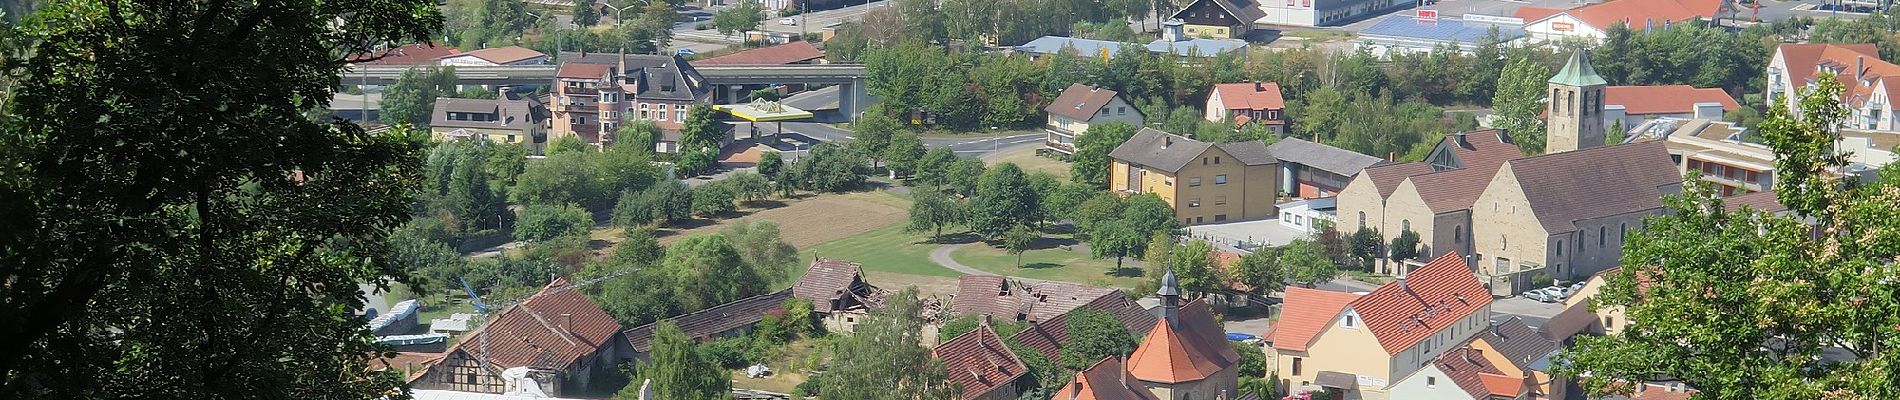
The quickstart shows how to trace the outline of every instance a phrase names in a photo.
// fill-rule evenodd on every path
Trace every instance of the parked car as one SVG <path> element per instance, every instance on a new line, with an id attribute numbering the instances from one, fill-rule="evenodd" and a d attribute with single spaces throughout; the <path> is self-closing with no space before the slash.
<path id="1" fill-rule="evenodd" d="M 696 51 L 688 48 L 683 48 L 676 50 L 676 54 L 680 56 L 691 56 L 696 55 Z"/>
<path id="2" fill-rule="evenodd" d="M 1523 296 L 1528 299 L 1545 303 L 1552 303 L 1562 301 L 1561 292 L 1548 287 L 1546 288 L 1541 288 L 1525 292 Z"/>
<path id="3" fill-rule="evenodd" d="M 782 25 L 797 25 L 797 20 L 793 17 L 780 18 L 779 23 Z"/>

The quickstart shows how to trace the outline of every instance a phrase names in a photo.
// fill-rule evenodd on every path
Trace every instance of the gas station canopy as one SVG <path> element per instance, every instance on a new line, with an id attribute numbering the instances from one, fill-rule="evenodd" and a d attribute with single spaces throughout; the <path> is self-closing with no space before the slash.
<path id="1" fill-rule="evenodd" d="M 754 101 L 744 104 L 713 105 L 713 109 L 726 112 L 736 117 L 752 122 L 767 122 L 795 120 L 813 118 L 813 113 L 784 105 L 774 101 L 766 101 L 762 99 L 755 99 Z"/>

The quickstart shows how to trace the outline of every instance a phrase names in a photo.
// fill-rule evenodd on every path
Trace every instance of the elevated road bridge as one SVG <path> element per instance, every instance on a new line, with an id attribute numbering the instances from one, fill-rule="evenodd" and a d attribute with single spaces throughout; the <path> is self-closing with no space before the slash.
<path id="1" fill-rule="evenodd" d="M 862 65 L 818 64 L 795 64 L 764 66 L 693 66 L 715 89 L 717 103 L 735 103 L 746 93 L 740 88 L 747 85 L 803 84 L 809 86 L 839 86 L 839 111 L 854 118 L 868 99 L 865 88 L 866 68 Z M 458 84 L 490 86 L 534 85 L 548 85 L 553 83 L 558 65 L 517 65 L 513 66 L 455 66 Z M 360 85 L 391 85 L 404 71 L 425 66 L 399 65 L 361 65 L 352 67 L 340 75 L 343 84 Z"/>

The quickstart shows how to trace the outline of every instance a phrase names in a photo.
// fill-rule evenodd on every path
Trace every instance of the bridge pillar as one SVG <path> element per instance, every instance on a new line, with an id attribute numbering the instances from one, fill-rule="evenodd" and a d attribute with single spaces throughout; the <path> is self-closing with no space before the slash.
<path id="1" fill-rule="evenodd" d="M 745 85 L 730 85 L 728 91 L 728 100 L 725 104 L 736 104 L 742 102 L 749 93 L 745 92 Z"/>
<path id="2" fill-rule="evenodd" d="M 868 98 L 863 80 L 855 80 L 848 83 L 839 84 L 839 112 L 845 116 L 847 120 L 854 121 L 859 117 L 865 105 L 863 104 Z"/>

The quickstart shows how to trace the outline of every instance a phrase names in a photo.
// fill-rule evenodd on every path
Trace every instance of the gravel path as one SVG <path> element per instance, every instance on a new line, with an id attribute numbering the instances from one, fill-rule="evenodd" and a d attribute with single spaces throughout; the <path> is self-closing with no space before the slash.
<path id="1" fill-rule="evenodd" d="M 931 252 L 930 257 L 933 262 L 939 265 L 966 275 L 997 275 L 984 271 L 962 264 L 953 259 L 951 255 L 954 250 L 958 247 L 967 244 L 947 244 L 939 247 Z M 1034 283 L 1037 282 L 1045 282 L 1046 280 L 1012 276 L 1005 276 L 1010 279 Z"/>

